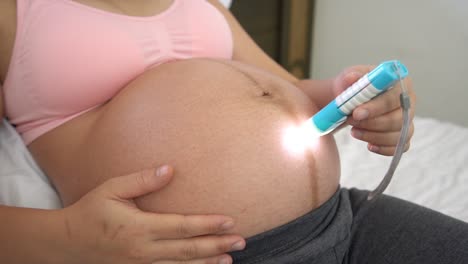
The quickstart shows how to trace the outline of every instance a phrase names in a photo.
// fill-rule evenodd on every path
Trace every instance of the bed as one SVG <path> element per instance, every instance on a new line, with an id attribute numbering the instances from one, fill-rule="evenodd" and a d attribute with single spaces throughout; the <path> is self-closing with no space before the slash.
<path id="1" fill-rule="evenodd" d="M 464 195 L 468 189 L 468 128 L 463 127 L 429 118 L 416 117 L 414 122 L 416 128 L 410 151 L 405 153 L 390 185 L 385 193 L 408 200 L 444 213 L 464 221 L 468 222 L 468 196 Z M 58 196 L 45 175 L 36 164 L 13 127 L 3 120 L 3 126 L 0 126 L 0 204 L 23 207 L 50 209 L 60 208 L 61 204 Z M 370 153 L 366 148 L 366 143 L 358 141 L 349 136 L 349 129 L 343 129 L 335 135 L 341 156 L 342 176 L 341 185 L 347 187 L 354 187 L 364 189 L 373 189 L 379 182 L 383 176 L 390 162 L 390 158 Z"/>

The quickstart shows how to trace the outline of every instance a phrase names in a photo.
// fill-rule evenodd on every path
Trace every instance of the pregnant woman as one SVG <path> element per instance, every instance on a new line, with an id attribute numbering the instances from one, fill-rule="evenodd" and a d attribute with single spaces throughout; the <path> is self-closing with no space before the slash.
<path id="1" fill-rule="evenodd" d="M 368 240 L 367 232 L 353 234 L 369 217 L 389 223 L 378 211 L 385 206 L 402 208 L 393 213 L 397 222 L 407 215 L 405 209 L 425 213 L 422 209 L 384 197 L 377 203 L 361 205 L 366 192 L 339 190 L 339 158 L 332 135 L 323 137 L 299 150 L 291 148 L 285 139 L 286 132 L 297 127 L 350 83 L 368 71 L 369 67 L 355 66 L 332 81 L 298 81 L 268 58 L 241 29 L 230 14 L 215 1 L 190 0 L 154 1 L 29 1 L 21 0 L 14 5 L 17 14 L 16 33 L 9 35 L 10 45 L 6 45 L 2 71 L 4 101 L 7 117 L 21 135 L 34 157 L 56 187 L 65 206 L 77 204 L 83 196 L 111 178 L 164 164 L 170 164 L 176 168 L 177 175 L 164 190 L 135 199 L 136 205 L 144 211 L 181 215 L 218 214 L 231 216 L 237 224 L 230 232 L 249 238 L 246 250 L 232 255 L 236 263 L 341 263 L 345 258 L 361 263 L 367 259 L 374 264 L 377 257 L 360 250 L 368 247 L 360 244 Z M 369 149 L 382 154 L 392 154 L 401 124 L 397 88 L 355 111 L 353 136 L 369 142 Z M 67 219 L 66 226 L 70 237 L 81 233 L 72 220 Z M 141 264 L 170 259 L 148 258 L 142 252 Z M 433 223 L 449 227 L 455 224 L 443 218 Z M 387 228 L 381 232 L 398 232 Z"/>

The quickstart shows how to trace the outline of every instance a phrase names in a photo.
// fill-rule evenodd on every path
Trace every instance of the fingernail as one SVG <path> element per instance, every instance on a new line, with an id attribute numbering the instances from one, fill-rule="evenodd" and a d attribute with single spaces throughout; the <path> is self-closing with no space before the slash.
<path id="1" fill-rule="evenodd" d="M 161 167 L 159 167 L 156 171 L 156 176 L 159 177 L 160 177 L 168 173 L 169 171 L 169 166 L 165 165 Z"/>
<path id="2" fill-rule="evenodd" d="M 353 77 L 353 79 L 357 77 L 361 77 L 359 76 L 363 75 L 359 72 L 351 72 L 347 74 L 346 74 L 345 78 L 348 79 L 352 79 Z"/>
<path id="3" fill-rule="evenodd" d="M 353 118 L 349 118 L 348 121 L 349 119 L 348 123 L 353 126 L 355 126 L 359 125 L 360 121 L 358 121 Z"/>
<path id="4" fill-rule="evenodd" d="M 226 222 L 221 225 L 221 229 L 223 230 L 227 230 L 231 229 L 234 225 L 234 222 L 232 221 L 228 221 Z"/>
<path id="5" fill-rule="evenodd" d="M 221 264 L 231 264 L 231 259 L 228 257 L 224 257 L 220 259 L 218 263 Z"/>
<path id="6" fill-rule="evenodd" d="M 374 152 L 378 152 L 380 148 L 379 147 L 374 145 L 370 145 L 369 148 L 370 151 Z"/>
<path id="7" fill-rule="evenodd" d="M 353 118 L 357 120 L 358 121 L 364 120 L 365 119 L 369 116 L 369 112 L 367 110 L 363 109 L 359 109 L 353 114 Z"/>
<path id="8" fill-rule="evenodd" d="M 231 249 L 232 251 L 236 251 L 241 250 L 245 248 L 245 244 L 244 241 L 238 241 L 234 243 L 231 247 Z"/>
<path id="9" fill-rule="evenodd" d="M 363 135 L 363 132 L 362 131 L 357 129 L 355 129 L 351 130 L 351 132 L 352 136 L 356 138 L 357 139 L 362 139 Z"/>

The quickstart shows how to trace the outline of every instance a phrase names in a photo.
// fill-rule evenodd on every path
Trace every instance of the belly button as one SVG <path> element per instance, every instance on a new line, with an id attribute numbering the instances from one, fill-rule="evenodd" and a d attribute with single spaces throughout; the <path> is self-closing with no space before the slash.
<path id="1" fill-rule="evenodd" d="M 261 96 L 264 97 L 271 97 L 271 93 L 268 91 L 263 91 Z"/>

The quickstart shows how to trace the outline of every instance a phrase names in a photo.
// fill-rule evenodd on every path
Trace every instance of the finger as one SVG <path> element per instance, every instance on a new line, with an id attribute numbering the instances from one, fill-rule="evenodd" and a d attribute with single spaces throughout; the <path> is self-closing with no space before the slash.
<path id="1" fill-rule="evenodd" d="M 341 80 L 341 83 L 339 83 L 340 86 L 343 90 L 347 88 L 357 81 L 363 76 L 365 75 L 365 72 L 363 71 L 350 71 L 345 74 Z"/>
<path id="2" fill-rule="evenodd" d="M 353 128 L 351 131 L 351 135 L 355 138 L 359 140 L 367 142 L 373 145 L 380 146 L 396 146 L 398 142 L 399 134 L 399 132 L 379 133 L 381 132 L 372 132 L 364 130 Z"/>
<path id="3" fill-rule="evenodd" d="M 122 199 L 132 199 L 158 190 L 165 186 L 171 180 L 173 173 L 173 169 L 169 166 L 165 165 L 165 166 L 160 167 L 155 171 L 154 169 L 150 169 L 137 172 L 124 176 L 113 178 L 107 181 L 102 187 L 108 192 L 110 197 L 116 197 Z"/>
<path id="4" fill-rule="evenodd" d="M 354 127 L 371 131 L 380 132 L 393 132 L 400 131 L 402 127 L 403 123 L 402 113 L 402 109 L 397 109 L 384 115 L 373 118 L 368 119 L 359 121 L 353 118 L 348 118 L 348 123 Z"/>
<path id="5" fill-rule="evenodd" d="M 401 91 L 399 87 L 395 87 L 376 97 L 364 104 L 359 106 L 353 111 L 352 115 L 353 119 L 360 121 L 374 118 L 382 115 L 386 113 L 394 111 L 396 109 L 400 108 L 400 98 L 399 98 Z"/>
<path id="6" fill-rule="evenodd" d="M 378 146 L 370 144 L 368 144 L 368 150 L 377 154 L 378 154 L 386 156 L 393 156 L 395 152 L 396 148 L 397 147 L 383 146 Z M 410 147 L 410 142 L 407 142 L 405 145 L 404 152 L 408 151 Z"/>
<path id="7" fill-rule="evenodd" d="M 352 128 L 351 133 L 354 138 L 367 142 L 373 145 L 380 146 L 397 146 L 401 133 L 399 131 L 395 132 L 374 132 L 356 128 Z M 409 142 L 413 135 L 414 131 L 414 127 L 415 126 L 411 125 L 408 132 L 408 136 L 405 142 Z"/>
<path id="8" fill-rule="evenodd" d="M 340 75 L 341 78 L 338 78 L 344 81 L 343 84 L 348 84 L 348 85 L 352 84 L 360 78 L 372 70 L 376 66 L 372 65 L 357 65 L 345 69 Z"/>
<path id="9" fill-rule="evenodd" d="M 335 78 L 335 82 L 334 86 L 339 90 L 335 91 L 336 96 L 354 83 L 371 70 L 376 67 L 372 65 L 356 65 L 358 66 L 353 66 L 348 68 L 341 72 L 338 76 L 338 78 Z"/>
<path id="10" fill-rule="evenodd" d="M 232 257 L 226 254 L 224 255 L 218 256 L 200 259 L 185 261 L 173 261 L 169 260 L 165 261 L 158 261 L 151 263 L 154 264 L 204 264 L 230 264 L 233 262 Z"/>
<path id="11" fill-rule="evenodd" d="M 152 244 L 153 251 L 152 255 L 156 256 L 155 260 L 173 260 L 184 261 L 217 256 L 228 252 L 241 250 L 245 248 L 245 240 L 239 236 L 233 235 L 224 235 L 222 236 L 205 236 L 187 239 L 173 240 L 159 240 Z"/>
<path id="12" fill-rule="evenodd" d="M 148 227 L 147 230 L 152 235 L 152 239 L 156 240 L 165 239 L 173 239 L 188 238 L 205 235 L 218 234 L 228 231 L 234 227 L 234 221 L 230 217 L 219 215 L 191 215 L 161 214 L 148 213 L 145 222 Z"/>

